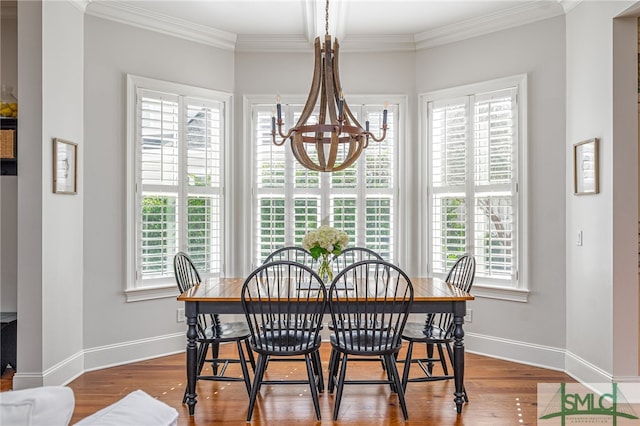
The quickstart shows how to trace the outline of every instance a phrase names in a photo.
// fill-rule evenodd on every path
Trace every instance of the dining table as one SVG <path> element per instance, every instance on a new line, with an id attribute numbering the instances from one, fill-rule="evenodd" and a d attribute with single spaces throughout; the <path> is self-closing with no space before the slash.
<path id="1" fill-rule="evenodd" d="M 201 314 L 244 314 L 241 299 L 241 291 L 245 278 L 213 277 L 205 280 L 179 295 L 177 300 L 185 303 L 185 315 L 187 327 L 186 365 L 187 383 L 186 402 L 189 408 L 190 416 L 194 415 L 197 398 L 196 392 L 197 370 L 197 317 Z M 454 343 L 453 347 L 454 359 L 454 380 L 455 386 L 454 399 L 458 415 L 462 412 L 465 394 L 464 387 L 464 333 L 463 326 L 466 313 L 466 302 L 474 299 L 473 295 L 461 289 L 438 278 L 424 277 L 410 278 L 414 291 L 413 302 L 411 306 L 411 313 L 452 313 L 454 325 Z"/>

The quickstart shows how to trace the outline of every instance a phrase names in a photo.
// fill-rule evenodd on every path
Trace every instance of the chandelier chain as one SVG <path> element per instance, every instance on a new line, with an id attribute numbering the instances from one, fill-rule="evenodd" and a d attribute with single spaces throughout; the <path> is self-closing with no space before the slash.
<path id="1" fill-rule="evenodd" d="M 328 28 L 329 30 L 329 0 L 326 0 L 325 13 L 325 30 L 327 36 L 329 33 Z"/>

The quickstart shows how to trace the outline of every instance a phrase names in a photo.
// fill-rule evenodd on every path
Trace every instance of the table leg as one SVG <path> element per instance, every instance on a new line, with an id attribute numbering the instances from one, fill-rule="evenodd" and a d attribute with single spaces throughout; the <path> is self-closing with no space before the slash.
<path id="1" fill-rule="evenodd" d="M 187 302 L 185 305 L 185 315 L 188 328 L 186 336 L 187 336 L 186 359 L 187 363 L 186 367 L 187 379 L 187 385 L 186 402 L 189 407 L 189 411 L 190 417 L 194 415 L 195 406 L 197 402 L 195 388 L 196 388 L 197 362 L 197 343 L 196 345 L 197 331 L 196 327 L 197 321 L 196 307 L 194 303 Z"/>
<path id="2" fill-rule="evenodd" d="M 454 349 L 454 376 L 455 386 L 454 399 L 456 406 L 457 412 L 459 415 L 462 411 L 462 406 L 465 400 L 464 397 L 464 344 L 463 340 L 464 332 L 462 325 L 464 322 L 464 317 L 457 312 L 454 317 Z"/>

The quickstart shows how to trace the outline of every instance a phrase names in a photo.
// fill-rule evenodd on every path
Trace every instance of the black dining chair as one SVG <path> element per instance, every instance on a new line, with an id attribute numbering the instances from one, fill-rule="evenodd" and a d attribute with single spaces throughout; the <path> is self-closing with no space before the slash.
<path id="1" fill-rule="evenodd" d="M 340 254 L 332 256 L 330 260 L 333 271 L 337 273 L 344 269 L 348 266 L 363 260 L 384 260 L 380 254 L 371 249 L 357 246 L 344 248 Z"/>
<path id="2" fill-rule="evenodd" d="M 348 266 L 363 260 L 384 260 L 382 256 L 373 250 L 363 247 L 356 246 L 345 248 L 340 254 L 332 256 L 330 262 L 335 275 Z M 337 375 L 339 364 L 334 358 L 338 356 L 338 352 L 332 349 L 330 356 L 329 365 L 333 366 L 334 370 L 329 372 L 328 377 L 328 390 L 332 392 L 335 385 L 334 377 Z M 356 358 L 352 357 L 349 361 L 377 361 L 375 358 L 369 357 Z M 386 369 L 382 356 L 380 360 L 383 370 Z M 329 323 L 329 330 L 333 328 L 331 323 Z"/>
<path id="3" fill-rule="evenodd" d="M 333 420 L 337 420 L 345 384 L 389 384 L 396 393 L 405 420 L 409 419 L 404 393 L 396 364 L 396 355 L 399 351 L 402 343 L 401 336 L 409 314 L 413 300 L 413 286 L 408 276 L 397 266 L 381 260 L 365 260 L 348 266 L 335 277 L 329 289 L 328 301 L 333 330 L 330 340 L 332 348 L 337 353 L 328 369 L 332 373 L 336 371 L 335 364 L 340 363 L 339 376 L 333 378 L 336 384 L 336 393 Z M 346 372 L 351 357 L 368 357 L 376 359 L 383 356 L 387 379 L 347 379 Z"/>
<path id="4" fill-rule="evenodd" d="M 312 256 L 309 251 L 299 246 L 287 246 L 276 249 L 272 252 L 264 259 L 263 264 L 269 263 L 275 261 L 293 261 L 307 266 L 315 270 L 316 270 L 318 262 Z M 320 393 L 324 390 L 324 380 L 322 370 L 321 361 L 319 357 L 313 357 L 314 372 L 319 377 L 318 382 L 319 386 L 318 389 Z M 288 356 L 284 358 L 273 356 L 269 359 L 270 362 L 277 361 L 275 362 L 281 361 L 288 362 L 297 360 L 304 361 L 304 357 L 295 359 Z"/>
<path id="5" fill-rule="evenodd" d="M 263 384 L 309 384 L 317 419 L 321 419 L 318 393 L 318 389 L 322 389 L 322 376 L 314 372 L 314 365 L 318 365 L 320 361 L 319 349 L 321 344 L 320 332 L 326 303 L 326 289 L 320 277 L 309 267 L 297 262 L 281 260 L 263 264 L 254 270 L 246 279 L 242 287 L 241 301 L 251 333 L 250 343 L 252 350 L 259 354 L 253 384 L 251 389 L 247 420 L 251 420 L 258 392 Z M 289 378 L 264 380 L 264 375 L 271 358 L 299 357 L 304 356 L 307 373 L 307 380 Z"/>
<path id="6" fill-rule="evenodd" d="M 263 264 L 266 263 L 283 260 L 290 261 L 294 261 L 308 266 L 314 268 L 317 261 L 311 256 L 310 252 L 302 247 L 296 246 L 286 246 L 277 249 L 272 252 L 264 259 Z"/>
<path id="7" fill-rule="evenodd" d="M 255 369 L 255 360 L 249 345 L 250 330 L 246 322 L 242 321 L 230 322 L 221 321 L 219 314 L 200 314 L 197 319 L 197 333 L 196 342 L 198 346 L 197 353 L 197 380 L 222 381 L 244 381 L 248 395 L 250 393 L 251 385 L 247 362 Z M 174 272 L 179 291 L 183 293 L 194 286 L 202 282 L 200 275 L 191 258 L 185 252 L 178 252 L 174 257 Z M 219 358 L 219 351 L 220 343 L 236 342 L 238 352 L 238 358 Z M 226 375 L 227 367 L 231 364 L 240 364 L 242 372 L 242 377 Z M 211 364 L 212 374 L 202 375 L 203 368 L 206 362 Z M 246 359 L 243 348 L 244 342 L 247 352 Z M 182 403 L 186 403 L 186 388 Z M 210 347 L 212 356 L 207 358 Z"/>
<path id="8" fill-rule="evenodd" d="M 454 329 L 453 314 L 449 313 L 426 314 L 425 322 L 408 322 L 405 328 L 402 337 L 408 344 L 405 360 L 399 362 L 404 362 L 402 385 L 406 389 L 408 382 L 420 382 L 453 379 L 454 375 L 449 373 L 444 350 L 446 349 L 449 361 L 453 369 L 454 361 L 453 352 L 451 346 L 454 340 Z M 475 276 L 475 258 L 471 255 L 463 255 L 457 259 L 444 281 L 455 286 L 466 292 L 470 292 Z M 414 343 L 426 343 L 426 358 L 412 358 Z M 412 364 L 417 364 L 424 374 L 418 377 L 409 378 L 410 369 Z M 442 374 L 434 374 L 434 365 L 439 363 L 442 369 Z M 467 391 L 463 389 L 465 402 L 468 402 Z M 434 345 L 438 352 L 438 356 L 434 357 Z"/>

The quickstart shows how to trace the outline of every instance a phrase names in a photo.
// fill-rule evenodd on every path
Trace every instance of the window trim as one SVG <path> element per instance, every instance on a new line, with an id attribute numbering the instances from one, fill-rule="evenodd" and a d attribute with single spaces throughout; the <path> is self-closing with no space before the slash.
<path id="1" fill-rule="evenodd" d="M 396 180 L 394 196 L 395 204 L 394 242 L 395 264 L 402 264 L 408 260 L 406 255 L 409 251 L 410 241 L 406 237 L 407 221 L 410 217 L 409 209 L 401 208 L 406 199 L 405 189 L 407 180 L 412 178 L 407 168 L 407 151 L 406 142 L 407 128 L 411 122 L 408 116 L 408 95 L 349 95 L 349 104 L 374 104 L 386 102 L 398 105 L 397 129 L 395 129 L 396 143 L 394 158 L 396 162 Z M 244 146 L 243 157 L 254 159 L 255 151 L 253 137 L 253 117 L 252 112 L 255 104 L 273 104 L 275 109 L 275 95 L 244 95 L 243 103 L 244 127 L 243 125 L 244 138 L 247 142 Z M 246 174 L 246 190 L 250 192 L 249 208 L 244 209 L 242 220 L 248 230 L 244 240 L 246 247 L 251 247 L 255 238 L 255 231 L 253 221 L 253 215 L 255 211 L 255 201 L 256 195 L 254 167 L 249 167 Z M 302 95 L 287 95 L 281 94 L 282 102 L 305 105 L 306 97 Z M 245 269 L 253 267 L 253 255 L 241 266 Z"/>
<path id="2" fill-rule="evenodd" d="M 516 261 L 517 269 L 517 277 L 516 286 L 499 286 L 475 282 L 472 293 L 477 297 L 481 297 L 520 302 L 527 302 L 530 293 L 529 280 L 529 252 L 528 247 L 529 243 L 528 174 L 528 166 L 527 91 L 527 74 L 520 74 L 502 78 L 423 93 L 419 95 L 419 132 L 420 136 L 419 157 L 428 167 L 420 168 L 420 182 L 422 198 L 420 226 L 424 228 L 420 251 L 422 259 L 430 259 L 430 253 L 431 229 L 429 215 L 430 211 L 429 204 L 431 195 L 429 191 L 429 184 L 431 169 L 428 145 L 428 103 L 457 97 L 503 89 L 510 87 L 517 87 L 517 130 L 519 143 L 517 145 L 516 185 L 518 193 L 517 215 L 518 225 L 518 233 L 516 239 L 518 253 Z M 431 265 L 426 262 L 421 262 L 419 267 L 421 276 L 432 276 Z"/>
<path id="3" fill-rule="evenodd" d="M 232 118 L 233 110 L 232 95 L 229 93 L 130 74 L 126 74 L 126 104 L 127 108 L 126 129 L 126 244 L 125 255 L 126 261 L 124 291 L 126 302 L 131 302 L 172 297 L 176 297 L 178 292 L 175 282 L 151 285 L 139 285 L 136 279 L 136 255 L 137 251 L 136 220 L 136 160 L 137 105 L 136 96 L 138 88 L 171 93 L 177 93 L 181 96 L 211 99 L 223 103 L 225 112 L 223 120 L 224 132 L 221 142 L 222 157 L 221 164 L 221 187 L 222 207 L 221 214 L 223 218 L 221 252 L 222 258 L 220 275 L 223 276 L 230 249 L 226 237 L 229 233 L 229 213 L 230 204 L 226 198 L 226 188 L 229 176 L 231 154 L 229 149 L 232 138 Z"/>

